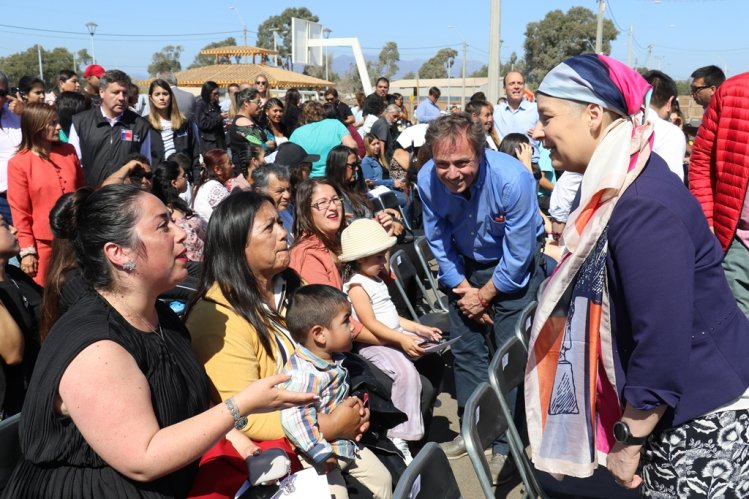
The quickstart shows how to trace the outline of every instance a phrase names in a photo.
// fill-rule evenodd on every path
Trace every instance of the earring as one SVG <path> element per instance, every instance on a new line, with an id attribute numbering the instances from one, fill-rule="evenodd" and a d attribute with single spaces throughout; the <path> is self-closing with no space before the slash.
<path id="1" fill-rule="evenodd" d="M 135 270 L 136 266 L 135 262 L 131 260 L 126 262 L 122 265 L 123 270 L 124 270 L 129 273 Z"/>

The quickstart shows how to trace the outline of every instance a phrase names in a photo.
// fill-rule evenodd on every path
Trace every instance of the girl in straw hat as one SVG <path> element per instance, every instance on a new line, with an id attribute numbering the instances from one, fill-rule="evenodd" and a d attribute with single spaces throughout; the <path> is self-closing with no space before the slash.
<path id="1" fill-rule="evenodd" d="M 438 341 L 441 337 L 440 330 L 400 317 L 381 276 L 386 272 L 386 252 L 396 243 L 396 238 L 388 235 L 377 221 L 370 219 L 357 219 L 343 231 L 341 238 L 342 252 L 338 259 L 345 264 L 343 271 L 344 290 L 349 296 L 353 306 L 353 315 L 380 339 L 390 344 L 399 346 L 404 354 L 392 356 L 393 346 L 364 346 L 359 353 L 376 365 L 393 379 L 392 394 L 392 403 L 407 415 L 408 420 L 388 431 L 388 436 L 402 452 L 408 465 L 411 457 L 407 442 L 420 440 L 425 433 L 419 398 L 412 395 L 421 392 L 420 376 L 409 357 L 418 358 L 425 354 L 419 345 L 425 341 Z"/>

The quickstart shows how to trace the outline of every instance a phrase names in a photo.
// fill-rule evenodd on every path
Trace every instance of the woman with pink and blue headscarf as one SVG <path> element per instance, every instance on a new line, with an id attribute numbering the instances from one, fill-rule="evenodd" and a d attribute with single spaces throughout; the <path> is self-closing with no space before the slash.
<path id="1" fill-rule="evenodd" d="M 536 468 L 553 474 L 580 477 L 591 476 L 598 465 L 606 465 L 619 485 L 631 489 L 638 488 L 645 497 L 747 497 L 749 488 L 749 320 L 738 310 L 721 267 L 722 252 L 697 202 L 652 148 L 654 127 L 643 118 L 651 87 L 640 75 L 618 61 L 602 55 L 585 54 L 568 59 L 549 72 L 538 89 L 539 137 L 551 152 L 553 168 L 584 173 L 577 207 L 570 215 L 561 239 L 566 251 L 541 296 L 532 327 L 525 388 L 529 438 Z"/>

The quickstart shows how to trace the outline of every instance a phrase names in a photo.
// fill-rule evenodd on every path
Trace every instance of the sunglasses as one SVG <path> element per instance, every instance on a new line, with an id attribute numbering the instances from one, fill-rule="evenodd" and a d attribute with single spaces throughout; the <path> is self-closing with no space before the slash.
<path id="1" fill-rule="evenodd" d="M 701 86 L 697 86 L 699 87 L 691 86 L 690 89 L 690 93 L 693 94 L 694 94 L 698 93 L 703 90 L 711 87 L 711 85 L 705 85 Z"/>
<path id="2" fill-rule="evenodd" d="M 255 84 L 258 85 L 266 85 L 269 83 L 266 81 L 255 81 Z"/>

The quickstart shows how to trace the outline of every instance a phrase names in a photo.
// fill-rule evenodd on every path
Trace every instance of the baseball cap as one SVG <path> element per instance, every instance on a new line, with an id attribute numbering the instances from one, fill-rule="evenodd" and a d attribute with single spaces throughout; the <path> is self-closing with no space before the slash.
<path id="1" fill-rule="evenodd" d="M 84 78 L 88 78 L 92 76 L 96 76 L 96 77 L 100 78 L 105 74 L 105 70 L 101 65 L 93 64 L 86 67 L 84 73 Z"/>
<path id="2" fill-rule="evenodd" d="M 317 161 L 320 159 L 320 155 L 308 154 L 305 149 L 297 144 L 290 142 L 285 142 L 279 146 L 275 159 L 274 164 L 290 166 L 297 165 L 301 163 L 312 163 Z"/>

